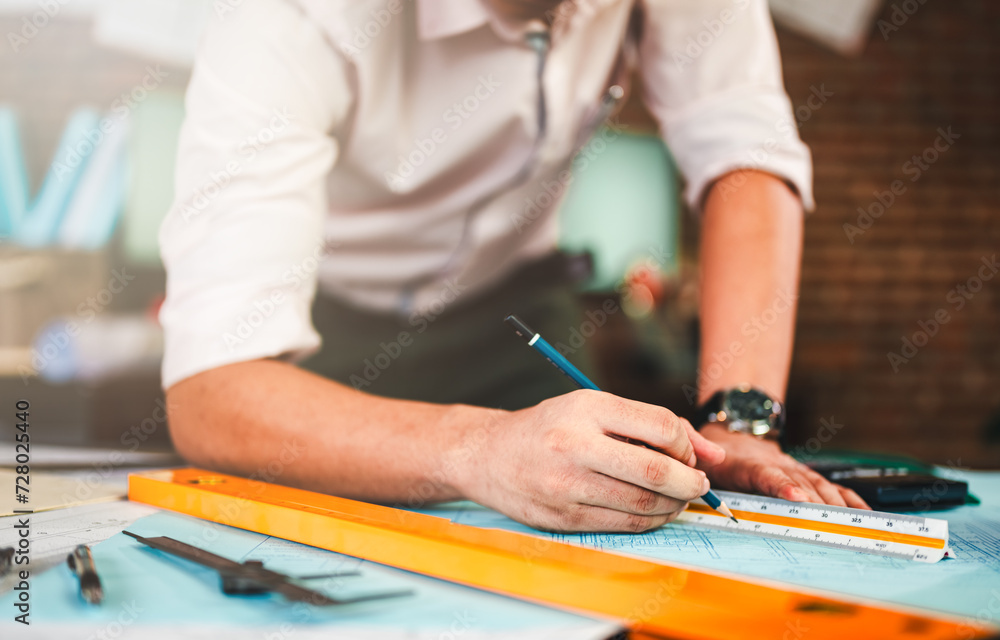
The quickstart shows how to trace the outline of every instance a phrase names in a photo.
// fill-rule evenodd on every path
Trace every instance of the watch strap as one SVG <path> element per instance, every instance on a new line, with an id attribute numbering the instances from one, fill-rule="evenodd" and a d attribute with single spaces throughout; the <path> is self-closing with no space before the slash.
<path id="1" fill-rule="evenodd" d="M 712 418 L 713 414 L 717 414 L 721 408 L 722 401 L 724 397 L 724 391 L 718 390 L 696 409 L 691 421 L 692 425 L 696 431 L 700 431 L 707 423 L 714 422 Z"/>

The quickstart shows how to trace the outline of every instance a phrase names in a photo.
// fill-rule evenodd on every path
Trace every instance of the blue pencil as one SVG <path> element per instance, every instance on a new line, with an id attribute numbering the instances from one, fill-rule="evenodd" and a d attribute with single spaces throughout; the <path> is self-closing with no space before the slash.
<path id="1" fill-rule="evenodd" d="M 529 345 L 547 359 L 564 374 L 582 388 L 600 391 L 601 389 L 543 338 L 527 326 L 525 322 L 515 315 L 508 315 L 505 320 L 515 331 L 518 335 L 527 341 Z M 711 490 L 701 498 L 712 508 L 738 523 L 728 506 Z M 615 439 L 636 444 L 631 439 L 613 434 L 609 434 Z"/>

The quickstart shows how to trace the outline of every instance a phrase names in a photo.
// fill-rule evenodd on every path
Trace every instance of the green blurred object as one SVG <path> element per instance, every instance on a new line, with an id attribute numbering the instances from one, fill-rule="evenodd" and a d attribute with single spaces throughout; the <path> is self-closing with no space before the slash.
<path id="1" fill-rule="evenodd" d="M 181 124 L 184 116 L 183 95 L 178 92 L 161 89 L 152 93 L 133 111 L 129 143 L 130 167 L 131 176 L 124 215 L 124 251 L 130 260 L 138 264 L 156 265 L 160 263 L 158 240 L 158 231 L 162 220 L 172 205 L 174 192 L 174 168 Z"/>
<path id="2" fill-rule="evenodd" d="M 585 290 L 611 290 L 618 284 L 631 266 L 640 261 L 648 265 L 655 264 L 666 274 L 676 274 L 678 264 L 680 196 L 678 173 L 674 162 L 662 139 L 652 135 L 634 135 L 605 128 L 598 131 L 577 155 L 573 163 L 573 178 L 566 198 L 560 211 L 560 248 L 571 252 L 588 251 L 594 256 L 594 276 L 584 285 Z"/>

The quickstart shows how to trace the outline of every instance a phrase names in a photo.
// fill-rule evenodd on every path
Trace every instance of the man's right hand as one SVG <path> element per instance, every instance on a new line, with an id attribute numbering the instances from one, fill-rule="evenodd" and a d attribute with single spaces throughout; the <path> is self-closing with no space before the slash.
<path id="1" fill-rule="evenodd" d="M 547 400 L 534 407 L 514 412 L 496 412 L 493 423 L 485 427 L 472 427 L 459 457 L 457 486 L 465 496 L 536 528 L 560 531 L 608 531 L 638 532 L 658 527 L 674 519 L 690 501 L 708 492 L 709 483 L 704 473 L 693 467 L 699 459 L 708 466 L 723 462 L 724 450 L 700 436 L 688 422 L 664 408 L 628 400 L 602 392 L 582 390 Z M 641 441 L 656 450 L 616 440 L 610 434 Z"/>

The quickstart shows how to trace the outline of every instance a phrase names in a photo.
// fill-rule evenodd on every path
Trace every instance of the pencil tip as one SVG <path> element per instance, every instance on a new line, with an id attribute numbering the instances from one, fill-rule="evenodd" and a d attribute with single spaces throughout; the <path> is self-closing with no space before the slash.
<path id="1" fill-rule="evenodd" d="M 733 513 L 723 501 L 717 508 L 719 512 L 730 519 L 739 525 L 739 521 L 735 517 Z"/>

